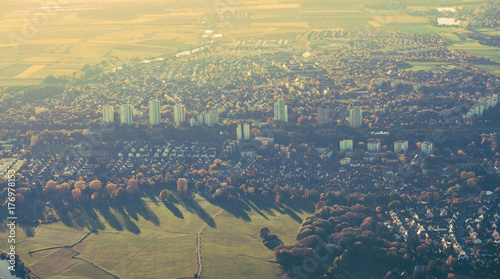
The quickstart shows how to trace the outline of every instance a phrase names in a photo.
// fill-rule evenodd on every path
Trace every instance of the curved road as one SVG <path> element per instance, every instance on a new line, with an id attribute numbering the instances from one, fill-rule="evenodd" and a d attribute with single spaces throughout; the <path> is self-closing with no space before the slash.
<path id="1" fill-rule="evenodd" d="M 456 226 L 456 231 L 455 233 L 457 242 L 461 245 L 464 251 L 472 262 L 476 262 L 476 259 L 467 243 L 466 242 L 464 237 L 463 230 L 465 226 L 465 221 L 468 217 L 472 215 L 473 212 L 477 210 L 476 208 L 472 208 L 472 209 L 465 210 L 457 219 Z"/>

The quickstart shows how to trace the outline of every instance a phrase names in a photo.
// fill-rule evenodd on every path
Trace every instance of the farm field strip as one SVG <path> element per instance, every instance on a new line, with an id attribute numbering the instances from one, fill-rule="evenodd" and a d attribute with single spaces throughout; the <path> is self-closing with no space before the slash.
<path id="1" fill-rule="evenodd" d="M 17 78 L 23 78 L 28 77 L 33 74 L 47 66 L 48 65 L 34 65 L 32 66 L 16 76 L 14 77 Z"/>

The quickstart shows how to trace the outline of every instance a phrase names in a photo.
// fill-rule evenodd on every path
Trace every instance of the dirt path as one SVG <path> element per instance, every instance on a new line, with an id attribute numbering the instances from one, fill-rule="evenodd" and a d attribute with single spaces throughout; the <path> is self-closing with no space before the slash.
<path id="1" fill-rule="evenodd" d="M 198 278 L 201 278 L 202 269 L 201 250 L 201 234 L 207 226 L 208 225 L 206 222 L 205 224 L 199 232 L 198 231 L 197 238 L 197 251 L 198 269 L 198 274 L 197 272 Z M 223 209 L 221 209 L 218 213 L 214 215 L 213 219 L 214 219 L 225 210 Z"/>

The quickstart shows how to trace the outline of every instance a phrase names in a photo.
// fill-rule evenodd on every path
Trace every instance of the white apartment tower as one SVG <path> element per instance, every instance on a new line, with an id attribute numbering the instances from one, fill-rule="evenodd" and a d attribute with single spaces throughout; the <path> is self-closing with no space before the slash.
<path id="1" fill-rule="evenodd" d="M 381 142 L 378 140 L 369 140 L 367 146 L 367 150 L 370 152 L 380 152 L 381 148 Z"/>
<path id="2" fill-rule="evenodd" d="M 433 143 L 428 141 L 423 141 L 425 142 L 422 142 L 420 147 L 423 154 L 424 153 L 426 155 L 431 155 L 433 153 L 434 149 L 434 145 Z"/>
<path id="3" fill-rule="evenodd" d="M 130 105 L 122 105 L 120 108 L 120 120 L 122 125 L 125 124 L 132 125 L 132 110 Z"/>
<path id="4" fill-rule="evenodd" d="M 181 104 L 178 104 L 174 106 L 174 122 L 177 123 L 181 123 L 185 121 L 185 106 Z"/>
<path id="5" fill-rule="evenodd" d="M 320 107 L 319 107 L 317 111 L 318 119 L 318 124 L 323 125 L 328 124 L 329 122 L 329 116 L 330 110 L 326 108 Z"/>
<path id="6" fill-rule="evenodd" d="M 156 100 L 153 100 L 149 101 L 149 116 L 150 124 L 153 125 L 159 125 L 161 122 L 160 106 L 160 102 Z"/>
<path id="7" fill-rule="evenodd" d="M 102 108 L 103 120 L 106 123 L 110 123 L 114 122 L 114 107 L 112 106 L 105 106 Z"/>
<path id="8" fill-rule="evenodd" d="M 249 140 L 250 138 L 250 124 L 248 123 L 244 123 L 243 126 L 243 139 L 245 140 Z"/>
<path id="9" fill-rule="evenodd" d="M 394 142 L 394 153 L 406 153 L 408 150 L 408 141 L 401 140 L 397 140 L 399 141 Z"/>
<path id="10" fill-rule="evenodd" d="M 287 105 L 286 105 L 284 100 L 283 99 L 279 99 L 274 105 L 274 120 L 278 121 L 287 122 L 288 122 L 288 116 Z"/>
<path id="11" fill-rule="evenodd" d="M 343 151 L 352 151 L 353 149 L 353 140 L 343 140 L 341 141 L 340 142 L 340 150 Z"/>
<path id="12" fill-rule="evenodd" d="M 240 124 L 238 124 L 236 128 L 236 139 L 238 140 L 242 140 L 242 125 Z"/>
<path id="13" fill-rule="evenodd" d="M 362 111 L 360 107 L 355 107 L 349 110 L 349 123 L 350 127 L 355 128 L 361 127 L 363 122 Z"/>
<path id="14" fill-rule="evenodd" d="M 205 122 L 207 125 L 208 126 L 213 126 L 217 124 L 218 124 L 218 110 L 217 108 L 213 108 L 206 112 L 205 113 Z"/>

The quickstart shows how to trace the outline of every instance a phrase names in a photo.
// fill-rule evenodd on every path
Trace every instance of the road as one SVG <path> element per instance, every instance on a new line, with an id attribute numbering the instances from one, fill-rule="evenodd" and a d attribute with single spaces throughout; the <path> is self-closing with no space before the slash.
<path id="1" fill-rule="evenodd" d="M 463 231 L 465 225 L 465 221 L 469 215 L 470 217 L 475 210 L 476 209 L 469 209 L 459 216 L 457 220 L 455 229 L 456 229 L 455 233 L 457 242 L 462 246 L 463 250 L 467 255 L 472 262 L 476 262 L 476 259 L 469 247 L 466 243 L 464 238 Z"/>

